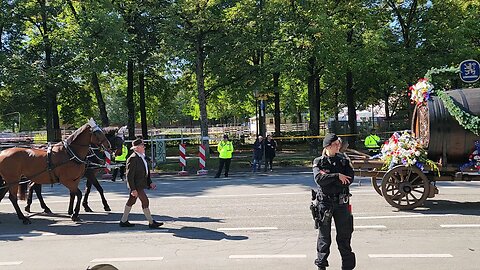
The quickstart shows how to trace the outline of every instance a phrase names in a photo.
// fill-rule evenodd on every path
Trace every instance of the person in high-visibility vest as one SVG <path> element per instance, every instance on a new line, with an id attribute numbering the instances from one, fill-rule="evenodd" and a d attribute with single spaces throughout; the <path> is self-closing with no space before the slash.
<path id="1" fill-rule="evenodd" d="M 119 171 L 120 173 L 120 177 L 123 182 L 125 179 L 125 165 L 128 153 L 128 149 L 126 145 L 124 144 L 122 147 L 122 154 L 119 156 L 115 157 L 115 162 L 117 163 L 121 163 L 122 166 L 118 167 L 117 167 L 113 170 L 112 177 L 112 181 L 114 182 L 116 181 L 116 177 Z"/>
<path id="2" fill-rule="evenodd" d="M 217 149 L 219 153 L 219 168 L 215 176 L 215 178 L 219 178 L 224 166 L 225 166 L 225 172 L 223 176 L 228 177 L 229 170 L 232 157 L 232 154 L 234 150 L 232 142 L 228 140 L 228 135 L 225 134 L 222 141 L 218 144 Z"/>
<path id="3" fill-rule="evenodd" d="M 379 148 L 380 150 L 380 144 L 379 146 L 380 141 L 380 137 L 379 136 L 375 134 L 375 129 L 373 129 L 369 132 L 371 133 L 365 138 L 364 144 L 367 149 L 371 152 L 378 152 Z"/>

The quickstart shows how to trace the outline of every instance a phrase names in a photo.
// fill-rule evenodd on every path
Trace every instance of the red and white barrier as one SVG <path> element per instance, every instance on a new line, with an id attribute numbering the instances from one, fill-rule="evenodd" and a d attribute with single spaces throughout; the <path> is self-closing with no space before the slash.
<path id="1" fill-rule="evenodd" d="M 186 163 L 186 145 L 184 144 L 179 144 L 179 159 L 180 165 L 182 170 L 177 174 L 182 175 L 188 175 L 188 173 L 189 172 L 185 171 Z"/>
<path id="2" fill-rule="evenodd" d="M 199 148 L 199 166 L 200 170 L 197 171 L 197 175 L 206 175 L 208 172 L 208 170 L 205 170 L 206 164 L 206 149 L 205 145 L 200 145 Z"/>

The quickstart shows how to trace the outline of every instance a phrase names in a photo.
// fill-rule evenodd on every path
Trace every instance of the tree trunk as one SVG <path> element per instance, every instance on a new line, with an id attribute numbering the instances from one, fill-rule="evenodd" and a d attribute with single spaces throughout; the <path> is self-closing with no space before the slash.
<path id="1" fill-rule="evenodd" d="M 390 111 L 389 100 L 389 96 L 386 92 L 384 96 L 385 108 L 385 120 L 390 120 Z"/>
<path id="2" fill-rule="evenodd" d="M 208 129 L 207 104 L 205 92 L 204 77 L 204 70 L 205 54 L 203 42 L 203 36 L 198 34 L 196 42 L 196 79 L 198 95 L 200 114 L 201 142 L 208 148 L 206 152 L 208 156 L 209 151 Z"/>
<path id="3" fill-rule="evenodd" d="M 106 106 L 100 88 L 98 77 L 96 72 L 92 72 L 91 75 L 92 80 L 92 84 L 95 94 L 99 110 L 101 122 L 104 127 L 106 127 L 110 125 L 109 120 L 107 115 Z"/>
<path id="4" fill-rule="evenodd" d="M 349 146 L 350 148 L 355 149 L 355 144 L 356 138 L 357 130 L 356 121 L 356 117 L 355 96 L 354 98 L 355 92 L 353 88 L 353 75 L 351 70 L 348 70 L 346 76 L 346 87 L 345 91 L 347 108 L 348 110 L 348 116 L 349 134 L 348 138 Z"/>
<path id="5" fill-rule="evenodd" d="M 351 149 L 356 149 L 355 143 L 356 139 L 357 130 L 356 117 L 355 94 L 355 90 L 353 87 L 353 75 L 351 70 L 348 66 L 346 74 L 346 86 L 345 91 L 346 99 L 346 103 L 348 111 L 348 119 L 349 131 L 348 142 Z M 353 40 L 353 26 L 350 26 L 350 29 L 347 34 L 347 44 L 351 47 Z"/>
<path id="6" fill-rule="evenodd" d="M 275 136 L 281 136 L 281 125 L 280 110 L 280 106 L 279 85 L 279 81 L 280 73 L 276 72 L 273 75 L 273 80 L 274 86 L 273 84 L 274 96 L 274 114 L 275 132 Z"/>
<path id="7" fill-rule="evenodd" d="M 308 60 L 308 64 L 307 66 L 309 74 L 308 81 L 308 97 L 310 118 L 309 127 L 309 132 L 311 136 L 319 136 L 319 118 L 318 120 L 319 113 L 317 101 L 318 101 L 317 92 L 315 88 L 316 84 L 316 61 L 314 57 L 312 57 Z M 310 139 L 310 153 L 313 155 L 318 155 L 319 139 Z"/>
<path id="8" fill-rule="evenodd" d="M 40 0 L 39 2 L 41 9 L 42 24 L 43 34 L 44 50 L 45 54 L 45 70 L 47 82 L 45 84 L 45 93 L 47 101 L 46 123 L 47 133 L 47 141 L 53 142 L 57 142 L 61 140 L 61 132 L 59 123 L 59 119 L 57 105 L 57 94 L 54 85 L 48 83 L 49 79 L 50 71 L 52 64 L 51 57 L 52 59 L 52 47 L 51 43 L 49 39 L 49 30 L 47 22 L 48 20 L 47 15 L 46 4 L 46 0 Z"/>
<path id="9" fill-rule="evenodd" d="M 146 114 L 145 90 L 145 73 L 143 68 L 142 67 L 139 71 L 139 89 L 140 105 L 141 123 L 142 131 L 142 135 L 144 139 L 148 139 L 147 119 Z"/>
<path id="10" fill-rule="evenodd" d="M 135 139 L 135 122 L 136 122 L 134 102 L 134 63 L 132 59 L 127 60 L 127 94 L 126 99 L 128 114 L 128 118 L 127 125 L 129 133 L 129 137 L 127 137 L 131 140 Z"/>
<path id="11" fill-rule="evenodd" d="M 92 86 L 94 90 L 100 115 L 101 122 L 104 127 L 106 127 L 110 125 L 103 96 L 101 92 L 97 73 L 93 70 L 91 73 L 91 80 Z M 68 4 L 78 24 L 80 21 L 77 13 L 71 0 L 68 0 Z M 90 67 L 93 69 L 91 53 L 89 52 L 88 51 L 89 58 L 88 56 Z M 83 6 L 83 12 L 85 12 L 85 8 Z"/>

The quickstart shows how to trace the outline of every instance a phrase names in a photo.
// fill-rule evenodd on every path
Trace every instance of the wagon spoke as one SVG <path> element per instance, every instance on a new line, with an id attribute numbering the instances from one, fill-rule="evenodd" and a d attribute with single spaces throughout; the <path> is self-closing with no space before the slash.
<path id="1" fill-rule="evenodd" d="M 424 193 L 424 190 L 418 190 L 414 188 L 413 190 L 412 188 L 412 192 L 416 192 L 422 194 Z"/>
<path id="2" fill-rule="evenodd" d="M 424 183 L 418 183 L 420 184 L 412 185 L 412 188 L 420 188 L 418 187 L 423 188 L 425 186 Z"/>
<path id="3" fill-rule="evenodd" d="M 408 169 L 407 175 L 405 179 L 406 179 L 408 182 L 411 176 L 412 172 L 412 170 L 411 169 Z"/>
<path id="4" fill-rule="evenodd" d="M 417 174 L 416 177 L 410 181 L 412 184 L 416 182 L 416 180 L 420 178 L 419 174 L 418 176 Z"/>
<path id="5" fill-rule="evenodd" d="M 411 193 L 408 195 L 412 196 L 415 201 L 416 201 L 420 200 L 412 193 Z"/>

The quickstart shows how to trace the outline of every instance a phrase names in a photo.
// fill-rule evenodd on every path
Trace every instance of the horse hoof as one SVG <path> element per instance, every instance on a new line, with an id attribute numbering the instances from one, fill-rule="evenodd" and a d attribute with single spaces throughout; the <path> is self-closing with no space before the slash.
<path id="1" fill-rule="evenodd" d="M 48 207 L 46 208 L 45 208 L 43 212 L 47 214 L 52 214 L 52 212 Z"/>
<path id="2" fill-rule="evenodd" d="M 29 205 L 28 204 L 25 208 L 25 211 L 29 213 L 31 213 L 31 210 Z"/>
<path id="3" fill-rule="evenodd" d="M 108 212 L 112 210 L 111 209 L 109 206 L 106 206 L 105 205 L 104 210 Z"/>
<path id="4" fill-rule="evenodd" d="M 28 225 L 32 223 L 31 222 L 28 218 L 26 218 L 22 220 L 22 222 L 24 225 Z"/>

